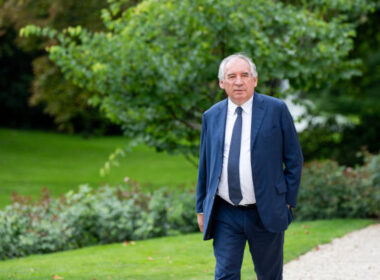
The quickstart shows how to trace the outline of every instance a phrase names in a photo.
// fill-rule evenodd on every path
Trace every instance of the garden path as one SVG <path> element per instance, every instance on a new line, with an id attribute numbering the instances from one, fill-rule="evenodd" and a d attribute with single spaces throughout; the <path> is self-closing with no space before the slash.
<path id="1" fill-rule="evenodd" d="M 361 279 L 362 280 L 380 280 L 380 224 L 375 224 L 360 230 L 352 232 L 341 238 L 335 239 L 330 243 L 318 246 L 311 251 L 288 263 L 284 267 L 284 280 L 353 280 Z"/>

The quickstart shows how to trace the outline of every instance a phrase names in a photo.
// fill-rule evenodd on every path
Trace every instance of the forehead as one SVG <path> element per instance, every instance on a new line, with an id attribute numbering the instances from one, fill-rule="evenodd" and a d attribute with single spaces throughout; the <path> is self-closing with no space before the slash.
<path id="1" fill-rule="evenodd" d="M 239 73 L 250 72 L 250 68 L 248 62 L 243 59 L 239 58 L 235 58 L 227 63 L 225 67 L 225 73 L 226 75 L 234 73 Z"/>

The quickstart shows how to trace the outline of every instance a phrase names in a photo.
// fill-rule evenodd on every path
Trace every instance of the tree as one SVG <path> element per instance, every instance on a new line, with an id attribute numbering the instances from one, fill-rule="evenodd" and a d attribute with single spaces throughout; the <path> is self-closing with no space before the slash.
<path id="1" fill-rule="evenodd" d="M 19 29 L 28 24 L 34 24 L 42 27 L 48 26 L 61 30 L 67 26 L 81 24 L 94 32 L 104 29 L 103 23 L 99 20 L 102 8 L 107 7 L 107 2 L 102 0 L 83 1 L 61 0 L 52 1 L 40 0 L 5 0 L 0 3 L 0 39 L 2 43 L 0 47 L 0 70 L 3 78 L 0 83 L 1 117 L 1 124 L 9 126 L 39 126 L 43 123 L 49 123 L 42 114 L 42 110 L 49 115 L 53 116 L 59 129 L 70 132 L 79 131 L 93 133 L 115 129 L 98 110 L 87 103 L 88 98 L 92 93 L 74 85 L 71 81 L 64 79 L 61 70 L 49 60 L 45 51 L 45 47 L 56 44 L 54 39 L 33 37 L 21 38 L 17 36 Z M 121 8 L 125 9 L 131 5 L 135 5 L 139 1 L 125 1 Z M 52 125 L 44 124 L 45 128 Z"/>
<path id="2" fill-rule="evenodd" d="M 9 18 L 12 14 L 8 12 L 6 3 L 0 3 L 0 72 L 1 76 L 0 83 L 0 126 L 15 127 L 13 126 L 28 128 L 31 126 L 40 127 L 52 127 L 52 121 L 42 113 L 41 107 L 30 108 L 28 105 L 29 91 L 30 84 L 33 78 L 32 69 L 30 61 L 36 56 L 41 54 L 37 51 L 25 51 L 16 41 L 18 34 L 18 30 L 14 28 L 13 23 Z"/>
<path id="3" fill-rule="evenodd" d="M 303 147 L 305 158 L 335 158 L 339 163 L 352 166 L 359 163 L 363 163 L 363 155 L 360 151 L 364 148 L 373 153 L 378 153 L 380 149 L 380 70 L 380 33 L 378 27 L 378 23 L 380 16 L 380 1 L 377 1 L 375 11 L 361 16 L 350 11 L 350 21 L 357 22 L 353 48 L 349 54 L 349 58 L 360 62 L 358 70 L 362 73 L 347 80 L 325 86 L 320 92 L 310 92 L 307 96 L 315 105 L 311 113 L 317 116 L 324 116 L 330 119 L 324 124 L 314 124 L 301 134 L 301 139 L 305 143 Z M 337 123 L 335 115 L 344 116 L 348 120 L 342 124 Z"/>
<path id="4" fill-rule="evenodd" d="M 259 74 L 260 92 L 279 96 L 281 80 L 289 79 L 292 92 L 301 93 L 324 86 L 328 82 L 333 83 L 342 79 L 347 79 L 358 73 L 358 61 L 347 58 L 353 44 L 355 25 L 347 21 L 343 15 L 327 16 L 335 7 L 324 3 L 324 14 L 320 8 L 312 9 L 299 3 L 260 0 L 256 1 L 206 0 L 171 0 L 159 1 L 151 0 L 140 3 L 117 16 L 119 9 L 104 10 L 102 16 L 108 31 L 93 33 L 79 26 L 69 28 L 60 33 L 53 29 L 30 26 L 21 31 L 26 36 L 32 34 L 57 38 L 59 44 L 49 49 L 50 57 L 60 68 L 66 77 L 78 85 L 96 93 L 91 99 L 93 105 L 99 105 L 111 120 L 122 125 L 127 136 L 139 139 L 158 150 L 181 153 L 191 160 L 198 152 L 201 116 L 205 109 L 224 97 L 217 84 L 217 70 L 221 59 L 229 54 L 242 51 L 255 58 Z M 371 6 L 369 1 L 362 1 L 358 6 L 364 14 Z M 357 2 L 346 0 L 345 3 Z"/>

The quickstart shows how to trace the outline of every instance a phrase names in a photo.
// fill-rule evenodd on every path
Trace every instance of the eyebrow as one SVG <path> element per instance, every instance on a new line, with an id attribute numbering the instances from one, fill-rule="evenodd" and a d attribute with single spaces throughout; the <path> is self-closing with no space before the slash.
<path id="1" fill-rule="evenodd" d="M 238 74 L 234 73 L 229 73 L 231 74 L 227 74 L 227 77 L 235 76 Z M 249 75 L 249 72 L 243 72 L 242 75 Z"/>

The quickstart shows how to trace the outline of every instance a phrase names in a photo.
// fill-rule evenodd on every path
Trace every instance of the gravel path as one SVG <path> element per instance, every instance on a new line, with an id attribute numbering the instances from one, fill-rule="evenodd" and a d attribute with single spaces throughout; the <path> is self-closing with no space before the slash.
<path id="1" fill-rule="evenodd" d="M 380 224 L 376 224 L 360 230 L 350 233 L 339 239 L 334 239 L 331 243 L 322 245 L 292 261 L 288 263 L 284 266 L 284 280 L 376 280 L 380 280 Z"/>

